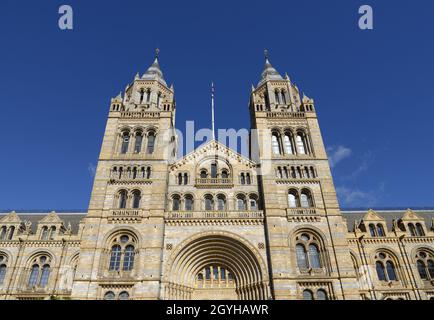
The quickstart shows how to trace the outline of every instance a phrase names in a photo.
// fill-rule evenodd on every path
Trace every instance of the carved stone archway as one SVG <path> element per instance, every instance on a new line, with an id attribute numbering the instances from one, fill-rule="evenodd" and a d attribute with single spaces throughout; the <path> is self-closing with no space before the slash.
<path id="1" fill-rule="evenodd" d="M 167 263 L 163 279 L 162 298 L 170 300 L 215 299 L 263 300 L 269 298 L 269 287 L 266 267 L 257 251 L 246 241 L 238 236 L 225 233 L 209 233 L 190 239 L 178 246 Z"/>

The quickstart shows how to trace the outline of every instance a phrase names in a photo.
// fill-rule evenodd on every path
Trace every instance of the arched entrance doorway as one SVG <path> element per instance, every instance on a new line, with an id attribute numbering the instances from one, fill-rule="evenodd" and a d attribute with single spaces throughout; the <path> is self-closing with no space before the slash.
<path id="1" fill-rule="evenodd" d="M 223 299 L 256 300 L 267 299 L 269 295 L 269 288 L 266 268 L 256 249 L 249 245 L 246 241 L 235 235 L 221 234 L 209 234 L 195 237 L 181 244 L 172 255 L 168 262 L 165 270 L 163 298 L 177 300 L 203 299 L 216 300 Z"/>

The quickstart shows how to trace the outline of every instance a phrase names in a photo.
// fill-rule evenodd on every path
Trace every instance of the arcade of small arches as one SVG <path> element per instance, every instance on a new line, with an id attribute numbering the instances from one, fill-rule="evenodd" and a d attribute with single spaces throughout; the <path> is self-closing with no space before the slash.
<path id="1" fill-rule="evenodd" d="M 316 170 L 314 166 L 277 166 L 276 169 L 276 177 L 280 179 L 314 179 L 318 177 L 317 171 Z"/>
<path id="2" fill-rule="evenodd" d="M 15 231 L 15 226 L 7 226 L 5 225 L 0 228 L 0 240 L 10 240 L 13 238 Z"/>
<path id="3" fill-rule="evenodd" d="M 291 129 L 286 129 L 282 131 L 277 129 L 271 129 L 271 140 L 272 154 L 276 156 L 289 155 L 309 155 L 313 154 L 312 144 L 310 143 L 310 139 L 308 135 L 304 129 L 298 129 L 293 132 Z"/>
<path id="4" fill-rule="evenodd" d="M 121 130 L 119 135 L 118 152 L 121 154 L 138 154 L 143 152 L 143 147 L 146 146 L 145 151 L 146 154 L 153 154 L 155 149 L 156 137 L 157 134 L 154 128 L 145 129 L 141 128 L 129 129 L 131 128 L 125 128 Z"/>
<path id="5" fill-rule="evenodd" d="M 114 208 L 125 209 L 131 208 L 132 209 L 139 209 L 141 205 L 142 192 L 138 189 L 134 189 L 129 191 L 125 189 L 121 189 L 116 193 L 114 201 L 115 201 L 114 206 Z"/>
<path id="6" fill-rule="evenodd" d="M 294 188 L 290 188 L 288 192 L 288 202 L 289 208 L 311 208 L 315 207 L 315 205 L 312 193 L 309 189 L 305 188 L 303 188 L 300 190 Z"/>
<path id="7" fill-rule="evenodd" d="M 230 210 L 239 211 L 254 211 L 261 210 L 261 207 L 258 195 L 254 193 L 247 194 L 241 193 L 236 194 L 233 200 L 233 205 L 230 207 L 228 198 L 224 193 L 219 193 L 215 195 L 208 193 L 204 195 L 197 206 L 193 195 L 189 193 L 183 195 L 177 194 L 173 194 L 170 198 L 170 206 L 169 210 L 174 211 L 191 211 L 195 210 L 218 211 L 226 211 Z"/>
<path id="8" fill-rule="evenodd" d="M 120 180 L 127 180 L 146 179 L 150 179 L 151 177 L 152 170 L 151 166 L 115 166 L 111 168 L 110 173 L 110 177 L 111 179 Z"/>

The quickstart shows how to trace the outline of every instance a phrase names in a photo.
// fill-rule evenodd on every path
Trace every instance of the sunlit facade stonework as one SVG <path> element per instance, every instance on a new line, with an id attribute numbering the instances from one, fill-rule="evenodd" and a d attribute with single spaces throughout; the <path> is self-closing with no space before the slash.
<path id="1" fill-rule="evenodd" d="M 10 212 L 0 216 L 0 299 L 41 299 L 58 298 L 81 299 L 242 299 L 250 300 L 273 299 L 434 299 L 434 211 L 427 210 L 363 211 L 340 211 L 327 156 L 321 135 L 313 100 L 303 95 L 286 74 L 283 78 L 267 60 L 259 83 L 252 88 L 249 105 L 252 133 L 251 144 L 259 147 L 258 155 L 245 157 L 213 139 L 183 157 L 176 159 L 178 138 L 174 130 L 176 105 L 173 86 L 167 86 L 157 58 L 143 75 L 137 75 L 123 93 L 112 99 L 89 207 L 86 213 L 55 213 L 36 214 Z"/>

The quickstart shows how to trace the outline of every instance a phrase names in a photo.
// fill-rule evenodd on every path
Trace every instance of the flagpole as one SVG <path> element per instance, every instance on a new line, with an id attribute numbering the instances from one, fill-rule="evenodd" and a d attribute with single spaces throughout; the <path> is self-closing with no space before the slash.
<path id="1" fill-rule="evenodd" d="M 211 97 L 212 117 L 212 132 L 213 140 L 215 140 L 215 127 L 214 110 L 214 85 L 212 82 L 211 87 Z"/>

